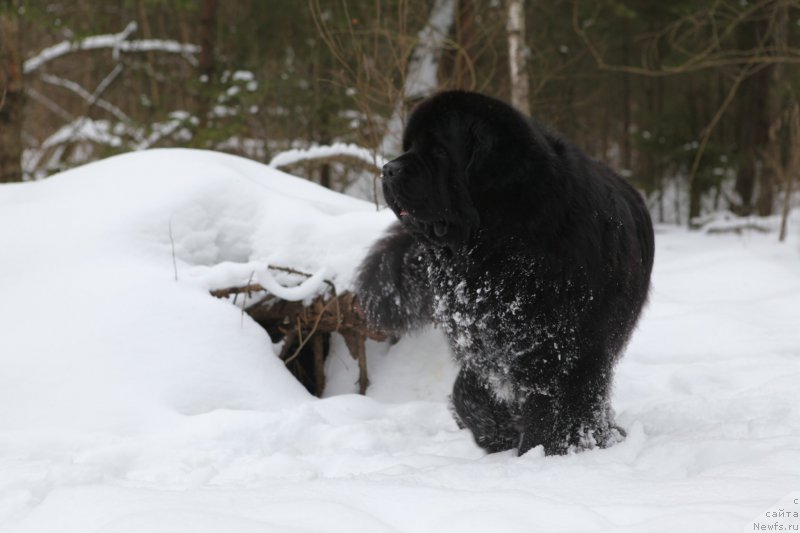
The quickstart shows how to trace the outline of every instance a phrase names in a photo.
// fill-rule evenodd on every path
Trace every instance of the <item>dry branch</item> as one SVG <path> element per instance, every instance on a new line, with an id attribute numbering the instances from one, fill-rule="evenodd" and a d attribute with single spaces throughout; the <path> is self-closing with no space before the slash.
<path id="1" fill-rule="evenodd" d="M 41 50 L 37 55 L 26 60 L 23 64 L 23 71 L 25 75 L 29 75 L 46 63 L 64 55 L 75 52 L 102 49 L 112 49 L 115 56 L 121 52 L 142 52 L 157 51 L 180 54 L 190 62 L 194 61 L 192 54 L 199 52 L 199 47 L 192 44 L 181 43 L 170 40 L 151 39 L 143 40 L 128 40 L 131 34 L 136 31 L 138 25 L 134 22 L 130 22 L 120 33 L 90 36 L 74 42 L 65 41 Z"/>
<path id="2" fill-rule="evenodd" d="M 310 361 L 314 371 L 313 391 L 319 396 L 325 387 L 324 365 L 324 339 L 332 333 L 340 333 L 353 359 L 359 362 L 359 393 L 364 394 L 368 385 L 365 351 L 366 338 L 382 342 L 388 338 L 386 334 L 369 328 L 353 293 L 347 292 L 338 295 L 334 289 L 314 298 L 310 303 L 283 300 L 269 293 L 259 284 L 250 284 L 213 290 L 210 294 L 221 299 L 245 293 L 249 297 L 260 294 L 265 295 L 255 303 L 244 308 L 245 312 L 266 330 L 274 341 L 282 339 L 284 343 L 279 357 L 288 365 L 304 355 L 306 346 L 310 347 Z M 300 275 L 307 274 L 291 269 L 279 268 L 284 271 Z"/>
<path id="3" fill-rule="evenodd" d="M 773 64 L 800 64 L 800 50 L 783 45 L 773 45 L 767 41 L 777 32 L 768 30 L 757 45 L 751 48 L 728 48 L 726 43 L 741 24 L 761 16 L 766 17 L 772 26 L 783 5 L 779 2 L 755 2 L 738 14 L 725 16 L 717 10 L 718 2 L 710 9 L 702 9 L 679 18 L 658 32 L 651 35 L 651 46 L 657 46 L 662 39 L 672 49 L 688 56 L 684 61 L 673 66 L 660 65 L 656 68 L 646 64 L 642 66 L 607 63 L 603 52 L 587 31 L 588 25 L 583 24 L 579 16 L 579 1 L 572 4 L 572 30 L 584 44 L 599 69 L 645 76 L 658 77 L 728 67 L 750 68 Z M 697 39 L 700 30 L 707 30 L 710 37 L 705 41 Z M 686 41 L 700 46 L 696 49 L 686 48 Z"/>

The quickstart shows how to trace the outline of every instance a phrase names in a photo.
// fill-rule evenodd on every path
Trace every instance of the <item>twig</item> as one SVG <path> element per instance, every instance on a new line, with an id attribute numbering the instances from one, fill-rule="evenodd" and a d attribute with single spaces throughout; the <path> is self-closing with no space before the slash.
<path id="1" fill-rule="evenodd" d="M 267 265 L 268 270 L 269 269 L 302 276 L 310 279 L 313 275 L 305 272 L 299 271 L 295 269 L 288 267 L 284 267 L 272 265 Z M 334 297 L 336 294 L 336 290 L 335 286 L 332 281 L 328 279 L 324 279 L 323 282 L 329 286 L 332 290 Z"/>
<path id="2" fill-rule="evenodd" d="M 67 79 L 52 75 L 43 75 L 39 77 L 43 82 L 63 88 L 77 95 L 86 101 L 91 103 L 93 95 L 87 91 L 79 83 Z M 96 105 L 112 114 L 119 120 L 123 122 L 130 122 L 130 118 L 120 109 L 109 102 L 101 98 L 96 98 Z"/>
<path id="3" fill-rule="evenodd" d="M 37 55 L 23 62 L 23 73 L 27 75 L 38 69 L 44 64 L 68 53 L 105 48 L 111 48 L 116 55 L 122 52 L 141 52 L 156 51 L 179 54 L 191 63 L 196 62 L 191 55 L 199 52 L 200 46 L 169 40 L 148 39 L 127 41 L 128 36 L 136 30 L 136 23 L 131 21 L 122 32 L 115 34 L 108 34 L 91 36 L 76 42 L 65 41 L 41 50 Z"/>
<path id="4" fill-rule="evenodd" d="M 237 286 L 211 290 L 212 295 L 219 298 L 223 298 L 241 293 L 268 292 L 263 286 L 257 283 L 252 283 L 252 274 L 248 282 L 245 286 Z M 292 268 L 270 265 L 266 267 L 272 270 L 274 270 L 301 276 L 308 278 L 312 277 L 312 275 Z M 336 291 L 335 286 L 331 280 L 326 279 L 322 281 L 330 286 L 335 297 Z"/>
<path id="5" fill-rule="evenodd" d="M 302 338 L 302 332 L 298 316 L 298 323 L 297 327 L 298 335 L 301 341 L 297 348 L 291 357 L 285 361 L 287 365 L 296 358 L 300 354 L 302 349 L 314 335 L 316 333 L 325 311 L 334 299 L 327 302 L 319 313 L 313 326 L 309 333 L 307 334 L 305 339 Z"/>
<path id="6" fill-rule="evenodd" d="M 50 111 L 66 122 L 70 122 L 75 119 L 71 114 L 64 109 L 51 99 L 42 94 L 32 87 L 25 87 L 26 94 L 41 104 Z"/>
<path id="7" fill-rule="evenodd" d="M 122 71 L 124 67 L 122 64 L 117 64 L 114 68 L 100 83 L 88 101 L 90 108 L 95 105 L 100 96 L 110 85 Z"/>
<path id="8" fill-rule="evenodd" d="M 645 76 L 657 77 L 666 76 L 728 66 L 740 66 L 744 68 L 772 64 L 800 64 L 800 57 L 794 49 L 783 50 L 768 46 L 761 42 L 754 49 L 736 50 L 721 50 L 721 41 L 736 30 L 737 26 L 765 4 L 757 1 L 729 21 L 720 34 L 716 28 L 716 23 L 713 19 L 713 8 L 709 14 L 715 38 L 700 51 L 693 53 L 682 47 L 676 39 L 682 24 L 690 19 L 691 15 L 682 18 L 655 37 L 659 38 L 669 34 L 670 43 L 675 49 L 691 56 L 684 62 L 675 66 L 662 66 L 654 68 L 607 63 L 602 54 L 581 25 L 578 16 L 578 2 L 573 2 L 572 23 L 573 31 L 582 40 L 598 68 L 602 70 L 627 73 Z"/>
<path id="9" fill-rule="evenodd" d="M 246 299 L 249 293 L 245 293 L 244 300 L 241 308 L 240 325 L 242 328 L 244 319 L 243 318 L 245 313 Z M 254 274 L 255 276 L 255 271 L 252 271 L 250 277 L 249 277 L 247 285 L 250 285 L 252 282 Z M 234 306 L 237 296 L 238 298 L 238 294 L 234 296 Z"/>
<path id="10" fill-rule="evenodd" d="M 171 246 L 173 267 L 174 271 L 174 278 L 177 283 L 178 280 L 178 274 L 175 249 L 175 244 L 173 236 L 172 225 L 172 217 L 170 217 L 169 224 L 169 235 Z"/>
<path id="11" fill-rule="evenodd" d="M 306 357 L 303 352 L 310 342 L 312 350 L 311 362 L 316 373 L 315 386 L 318 393 L 324 388 L 324 353 L 321 335 L 336 332 L 342 335 L 351 357 L 359 363 L 359 391 L 363 394 L 368 386 L 367 363 L 364 343 L 367 338 L 380 342 L 387 340 L 388 335 L 383 332 L 370 329 L 353 293 L 346 291 L 339 295 L 331 283 L 332 295 L 328 293 L 316 296 L 310 305 L 297 301 L 289 301 L 278 298 L 266 291 L 260 284 L 249 283 L 244 286 L 213 290 L 210 294 L 223 298 L 235 295 L 264 291 L 268 293 L 255 304 L 242 308 L 274 338 L 279 334 L 283 336 L 283 344 L 279 356 L 287 366 L 294 362 L 301 356 Z M 271 266 L 275 269 L 303 276 L 309 275 L 290 268 Z M 305 380 L 299 367 L 295 366 L 289 370 L 301 381 Z"/>
<path id="12" fill-rule="evenodd" d="M 289 273 L 302 276 L 308 278 L 312 277 L 312 274 L 300 271 L 289 267 L 285 267 L 272 265 L 267 265 L 268 269 Z"/>
<path id="13" fill-rule="evenodd" d="M 717 124 L 733 100 L 737 92 L 739 87 L 746 77 L 752 74 L 753 68 L 742 68 L 735 79 L 734 82 L 724 100 L 718 109 L 710 122 L 703 132 L 703 137 L 693 160 L 688 177 L 689 188 L 692 185 L 699 167 L 700 162 L 711 135 L 716 127 Z"/>
<path id="14" fill-rule="evenodd" d="M 267 291 L 261 285 L 256 283 L 257 284 L 249 284 L 244 286 L 228 287 L 230 288 L 217 289 L 210 291 L 211 295 L 220 298 L 225 298 L 231 295 L 234 295 L 242 293 L 250 293 Z"/>
<path id="15" fill-rule="evenodd" d="M 87 103 L 84 114 L 80 119 L 76 121 L 69 137 L 71 139 L 73 138 L 86 121 L 90 111 L 96 103 L 100 96 L 110 85 L 123 70 L 122 64 L 117 64 L 112 70 L 100 83 L 87 101 Z"/>

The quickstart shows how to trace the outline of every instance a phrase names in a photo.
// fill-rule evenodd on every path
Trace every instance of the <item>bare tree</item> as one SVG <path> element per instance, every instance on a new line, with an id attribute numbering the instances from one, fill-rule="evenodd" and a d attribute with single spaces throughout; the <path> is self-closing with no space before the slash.
<path id="1" fill-rule="evenodd" d="M 210 87 L 214 82 L 215 65 L 214 58 L 214 54 L 216 39 L 216 17 L 218 8 L 218 4 L 217 0 L 204 0 L 202 6 L 198 31 L 198 35 L 200 44 L 200 52 L 199 71 L 202 82 Z M 201 132 L 207 128 L 208 112 L 211 106 L 211 98 L 209 90 L 203 92 L 200 98 L 200 112 L 198 113 L 200 122 L 199 129 Z"/>
<path id="2" fill-rule="evenodd" d="M 511 103 L 525 114 L 530 114 L 529 97 L 529 82 L 527 70 L 527 50 L 525 44 L 525 33 L 524 0 L 508 0 L 507 11 L 507 23 L 510 69 L 511 93 Z"/>
<path id="3" fill-rule="evenodd" d="M 170 116 L 163 122 L 139 121 L 113 103 L 113 82 L 124 78 L 125 66 L 131 64 L 122 57 L 139 54 L 178 55 L 192 65 L 198 64 L 194 57 L 201 49 L 197 45 L 162 39 L 131 39 L 138 27 L 137 22 L 131 22 L 119 33 L 98 34 L 71 40 L 65 40 L 39 50 L 21 63 L 21 71 L 26 83 L 25 96 L 55 114 L 63 123 L 39 143 L 28 143 L 22 169 L 23 177 L 35 177 L 47 171 L 60 168 L 68 161 L 71 153 L 80 153 L 84 161 L 95 153 L 94 148 L 145 149 L 173 133 L 184 122 L 179 116 Z M 90 79 L 95 86 L 64 77 L 72 74 L 69 70 L 60 69 L 58 64 L 77 60 L 76 55 L 93 64 L 109 66 L 110 71 L 98 82 Z M 67 94 L 72 102 L 70 106 L 63 106 Z M 111 116 L 113 120 L 102 118 L 104 112 Z M 28 133 L 29 140 L 34 137 L 24 129 L 23 134 Z M 59 70 L 64 70 L 65 74 L 55 75 Z M 81 144 L 81 151 L 72 149 Z M 99 51 L 111 51 L 108 56 Z"/>
<path id="4" fill-rule="evenodd" d="M 375 150 L 375 160 L 398 155 L 401 150 L 401 137 L 409 105 L 438 89 L 442 51 L 450 45 L 449 34 L 454 20 L 455 0 L 433 0 L 430 11 L 423 13 L 411 9 L 407 0 L 397 2 L 395 14 L 385 12 L 381 1 L 375 0 L 373 9 L 365 9 L 366 3 L 350 6 L 348 2 L 322 4 L 321 0 L 309 0 L 312 15 L 320 37 L 337 61 L 340 71 L 331 80 L 345 87 L 353 96 L 353 101 L 365 119 L 365 127 L 359 133 L 362 143 Z M 377 206 L 379 199 L 377 173 L 370 176 L 365 175 L 351 183 L 346 191 L 362 198 L 372 196 Z"/>
<path id="5" fill-rule="evenodd" d="M 688 11 L 646 36 L 640 64 L 608 62 L 601 42 L 591 35 L 591 29 L 600 10 L 600 4 L 573 0 L 573 30 L 601 70 L 652 77 L 662 77 L 714 70 L 728 77 L 728 90 L 706 127 L 700 130 L 697 145 L 689 170 L 687 180 L 690 192 L 690 220 L 699 214 L 701 186 L 696 179 L 707 146 L 722 118 L 731 109 L 737 109 L 744 122 L 738 126 L 739 156 L 742 160 L 737 173 L 736 189 L 739 199 L 728 198 L 732 209 L 745 215 L 757 209 L 753 201 L 756 189 L 760 188 L 757 208 L 760 215 L 770 214 L 773 202 L 773 182 L 771 169 L 765 163 L 762 149 L 767 141 L 766 129 L 774 116 L 776 99 L 773 89 L 780 74 L 779 67 L 800 63 L 800 50 L 788 44 L 789 11 L 800 8 L 797 0 L 741 2 L 714 2 L 700 3 L 697 9 Z M 661 56 L 658 52 L 660 46 L 682 59 L 669 65 L 652 60 Z"/>
<path id="6" fill-rule="evenodd" d="M 772 146 L 780 146 L 780 131 L 783 126 L 788 132 L 788 156 L 783 161 L 780 155 L 780 150 L 762 149 L 761 154 L 767 164 L 775 175 L 784 185 L 784 196 L 779 237 L 780 242 L 784 242 L 787 232 L 787 223 L 791 207 L 791 200 L 794 182 L 800 172 L 800 103 L 795 99 L 791 107 L 784 112 L 769 128 L 769 140 Z"/>
<path id="7" fill-rule="evenodd" d="M 22 129 L 24 97 L 18 10 L 18 2 L 11 0 L 1 0 L 0 5 L 0 182 L 10 182 L 21 181 Z"/>
<path id="8" fill-rule="evenodd" d="M 401 140 L 405 119 L 406 109 L 409 102 L 429 95 L 438 88 L 438 67 L 441 54 L 451 26 L 454 20 L 454 0 L 435 0 L 427 23 L 417 36 L 417 45 L 414 49 L 409 61 L 405 77 L 404 89 L 400 99 L 396 103 L 382 142 L 382 155 L 387 156 L 398 155 L 401 151 Z"/>

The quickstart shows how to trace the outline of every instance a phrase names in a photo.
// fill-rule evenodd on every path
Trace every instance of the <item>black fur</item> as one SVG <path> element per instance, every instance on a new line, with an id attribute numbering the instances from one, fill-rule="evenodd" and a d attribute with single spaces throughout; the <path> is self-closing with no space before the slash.
<path id="1" fill-rule="evenodd" d="M 471 430 L 478 444 L 490 452 L 517 448 L 520 454 L 541 444 L 547 454 L 563 454 L 568 450 L 608 446 L 625 435 L 614 423 L 609 397 L 614 366 L 632 332 L 647 297 L 654 252 L 652 223 L 640 195 L 613 171 L 501 101 L 471 92 L 443 92 L 421 103 L 412 113 L 404 134 L 404 154 L 384 167 L 383 186 L 387 203 L 400 220 L 375 244 L 361 266 L 355 286 L 370 323 L 398 334 L 433 320 L 447 335 L 460 370 L 451 399 L 458 423 Z"/>

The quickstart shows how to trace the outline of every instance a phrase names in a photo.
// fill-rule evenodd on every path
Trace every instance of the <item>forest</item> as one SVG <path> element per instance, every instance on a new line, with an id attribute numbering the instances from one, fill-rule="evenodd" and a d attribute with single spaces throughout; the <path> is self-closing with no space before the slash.
<path id="1" fill-rule="evenodd" d="M 551 533 L 800 531 L 800 275 L 800 0 L 0 0 L 0 533 L 292 533 Z M 452 88 L 486 94 L 443 93 Z"/>
<path id="2" fill-rule="evenodd" d="M 374 162 L 396 156 L 402 119 L 418 100 L 440 89 L 476 90 L 511 101 L 626 177 L 647 195 L 655 221 L 685 225 L 703 215 L 724 210 L 740 216 L 781 214 L 792 206 L 792 184 L 800 171 L 798 109 L 800 73 L 800 0 L 563 0 L 516 2 L 493 0 L 136 0 L 94 1 L 1 0 L 0 17 L 0 182 L 41 179 L 61 170 L 118 153 L 157 147 L 195 147 L 227 152 L 266 162 L 282 151 L 348 143 L 370 151 Z M 371 199 L 378 169 L 365 158 L 346 157 L 348 153 L 292 162 L 290 171 L 336 190 Z M 520 10 L 522 20 L 512 22 L 512 4 Z"/>

